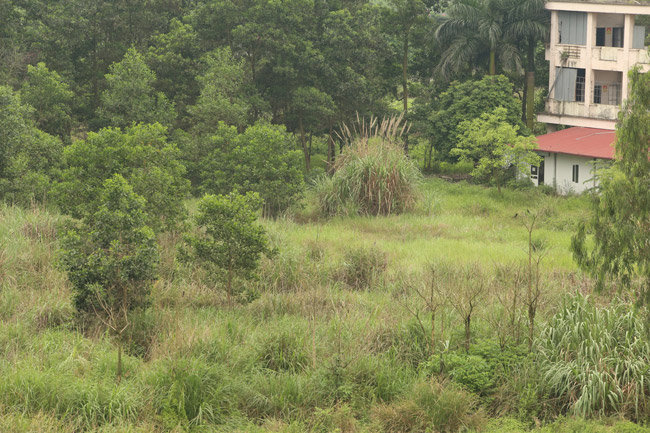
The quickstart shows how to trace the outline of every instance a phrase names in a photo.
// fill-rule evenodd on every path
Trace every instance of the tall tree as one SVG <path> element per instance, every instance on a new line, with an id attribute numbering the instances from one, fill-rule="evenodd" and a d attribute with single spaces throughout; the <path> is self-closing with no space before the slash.
<path id="1" fill-rule="evenodd" d="M 526 54 L 526 61 L 524 65 L 525 77 L 524 91 L 525 95 L 525 102 L 522 106 L 527 127 L 532 131 L 534 124 L 535 71 L 535 58 L 537 45 L 546 38 L 549 32 L 550 16 L 544 7 L 545 0 L 505 0 L 508 13 L 505 29 L 505 36 L 511 40 L 518 41 Z"/>
<path id="2" fill-rule="evenodd" d="M 592 196 L 592 213 L 588 220 L 580 224 L 572 240 L 573 257 L 581 267 L 591 272 L 597 279 L 599 289 L 607 283 L 619 283 L 626 287 L 635 286 L 638 301 L 647 303 L 650 299 L 650 161 L 648 157 L 648 145 L 650 141 L 650 75 L 634 70 L 630 72 L 630 93 L 619 116 L 619 123 L 616 133 L 616 159 L 612 167 L 599 173 L 600 193 Z"/>
<path id="3" fill-rule="evenodd" d="M 401 70 L 402 74 L 401 78 L 403 105 L 403 110 L 406 116 L 408 109 L 408 100 L 409 94 L 408 87 L 409 75 L 408 71 L 409 63 L 409 54 L 413 31 L 419 26 L 433 26 L 433 21 L 430 15 L 440 12 L 446 4 L 446 0 L 422 1 L 424 0 L 390 0 L 385 4 L 384 15 L 384 24 L 386 27 L 385 31 L 396 35 L 401 45 Z"/>
<path id="4" fill-rule="evenodd" d="M 123 337 L 130 324 L 131 311 L 147 307 L 151 285 L 156 275 L 158 253 L 154 232 L 146 225 L 145 200 L 136 194 L 123 177 L 117 174 L 103 182 L 99 199 L 100 206 L 92 213 L 87 215 L 77 224 L 69 225 L 62 238 L 61 266 L 67 273 L 73 289 L 75 306 L 79 312 L 94 314 L 114 333 L 118 341 L 117 380 L 122 377 L 122 353 Z"/>
<path id="5" fill-rule="evenodd" d="M 28 79 L 23 85 L 21 91 L 21 98 L 35 109 L 34 114 L 36 123 L 40 129 L 50 134 L 58 136 L 63 139 L 69 139 L 71 124 L 71 104 L 74 94 L 56 71 L 50 71 L 42 61 L 35 66 L 28 65 L 27 75 Z"/>
<path id="6" fill-rule="evenodd" d="M 107 89 L 102 93 L 99 114 L 106 126 L 126 127 L 138 122 L 151 123 L 158 122 L 167 126 L 171 125 L 176 115 L 173 106 L 164 93 L 155 92 L 153 85 L 156 79 L 156 75 L 146 64 L 143 56 L 134 47 L 127 51 L 123 60 L 110 66 L 110 73 L 106 75 Z"/>
<path id="7" fill-rule="evenodd" d="M 472 66 L 477 60 L 481 63 L 487 53 L 489 61 L 488 74 L 497 75 L 497 57 L 504 66 L 509 67 L 520 63 L 519 52 L 514 42 L 507 38 L 508 11 L 506 0 L 457 0 L 447 9 L 447 15 L 436 30 L 436 37 L 441 44 L 446 45 L 447 49 L 443 52 L 439 68 L 444 77 L 449 77 L 453 73 Z"/>

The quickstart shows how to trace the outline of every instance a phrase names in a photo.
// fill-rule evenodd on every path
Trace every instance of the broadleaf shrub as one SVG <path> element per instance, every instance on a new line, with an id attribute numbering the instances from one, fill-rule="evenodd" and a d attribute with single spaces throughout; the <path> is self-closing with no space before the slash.
<path id="1" fill-rule="evenodd" d="M 175 144 L 168 142 L 166 128 L 159 124 L 140 124 L 127 128 L 123 131 L 118 128 L 105 128 L 96 133 L 89 133 L 86 140 L 80 140 L 65 148 L 64 154 L 67 166 L 63 173 L 62 182 L 55 186 L 54 191 L 59 205 L 63 211 L 77 218 L 93 213 L 98 205 L 98 197 L 103 182 L 115 174 L 120 174 L 131 184 L 135 192 L 146 200 L 145 209 L 147 216 L 147 225 L 156 230 L 177 228 L 185 218 L 187 213 L 183 201 L 189 194 L 189 181 L 185 179 L 185 168 L 180 161 L 180 154 Z"/>

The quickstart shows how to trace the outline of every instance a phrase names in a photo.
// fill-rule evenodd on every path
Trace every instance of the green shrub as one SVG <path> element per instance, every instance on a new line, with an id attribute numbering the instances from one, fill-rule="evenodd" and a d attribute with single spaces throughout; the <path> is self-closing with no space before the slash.
<path id="1" fill-rule="evenodd" d="M 63 148 L 59 139 L 37 129 L 31 118 L 33 111 L 32 107 L 23 104 L 18 94 L 8 87 L 0 85 L 0 200 L 27 206 L 32 202 L 46 202 L 51 183 L 58 178 L 63 160 Z"/>
<path id="2" fill-rule="evenodd" d="M 216 286 L 225 285 L 228 303 L 230 303 L 235 280 L 249 280 L 255 276 L 262 254 L 268 255 L 272 253 L 268 245 L 268 240 L 265 229 L 257 221 L 257 213 L 262 204 L 260 197 L 255 192 L 244 195 L 231 193 L 227 196 L 205 195 L 198 204 L 198 211 L 194 219 L 199 230 L 184 237 L 190 249 L 183 252 L 184 260 L 197 263 L 206 270 L 211 281 Z"/>
<path id="3" fill-rule="evenodd" d="M 402 213 L 410 210 L 415 206 L 417 195 L 417 187 L 421 179 L 421 174 L 415 163 L 406 156 L 402 148 L 386 139 L 376 137 L 365 140 L 357 140 L 344 150 L 336 161 L 334 175 L 330 177 L 324 175 L 316 179 L 314 187 L 322 213 L 326 215 L 356 214 L 371 215 L 385 215 Z"/>
<path id="4" fill-rule="evenodd" d="M 494 382 L 493 371 L 487 362 L 481 356 L 451 353 L 444 357 L 445 370 L 452 380 L 462 385 L 472 392 L 484 394 L 494 386 Z"/>
<path id="5" fill-rule="evenodd" d="M 609 307 L 595 307 L 584 295 L 565 297 L 562 307 L 543 329 L 537 341 L 538 363 L 543 380 L 559 411 L 566 410 L 584 417 L 621 414 L 637 419 L 649 415 L 648 398 L 650 394 L 650 372 L 647 361 L 650 357 L 650 346 L 647 336 L 648 331 L 644 321 L 629 305 L 616 301 Z"/>
<path id="6" fill-rule="evenodd" d="M 302 197 L 304 188 L 304 179 L 302 158 L 295 137 L 282 126 L 260 122 L 248 127 L 242 134 L 238 134 L 237 129 L 220 123 L 213 135 L 199 137 L 196 141 L 186 141 L 183 153 L 189 167 L 189 171 L 198 191 L 211 194 L 227 194 L 233 191 L 241 193 L 257 192 L 264 201 L 263 212 L 265 216 L 275 216 L 287 209 Z"/>
<path id="7" fill-rule="evenodd" d="M 167 142 L 167 129 L 159 124 L 141 124 L 126 128 L 123 132 L 118 128 L 105 128 L 96 133 L 89 133 L 87 139 L 77 141 L 65 149 L 65 158 L 67 166 L 63 173 L 62 182 L 55 186 L 54 191 L 59 205 L 64 212 L 76 218 L 93 213 L 98 207 L 97 201 L 103 182 L 115 174 L 120 174 L 132 185 L 135 192 L 146 200 L 147 224 L 156 230 L 177 228 L 186 217 L 186 210 L 183 202 L 189 192 L 189 182 L 184 178 L 185 170 L 179 159 L 180 155 L 176 145 Z"/>

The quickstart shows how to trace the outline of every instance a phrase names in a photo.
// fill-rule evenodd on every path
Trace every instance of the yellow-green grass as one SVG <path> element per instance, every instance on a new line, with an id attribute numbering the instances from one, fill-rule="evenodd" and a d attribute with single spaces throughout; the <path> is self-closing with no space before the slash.
<path id="1" fill-rule="evenodd" d="M 568 271 L 576 270 L 569 248 L 576 222 L 585 216 L 588 209 L 587 197 L 551 197 L 534 190 L 515 191 L 505 190 L 500 194 L 495 190 L 465 183 L 453 184 L 431 177 L 422 184 L 422 197 L 416 213 L 384 217 L 342 217 L 299 224 L 287 219 L 267 223 L 271 232 L 280 233 L 281 241 L 289 245 L 303 245 L 309 242 L 318 242 L 334 257 L 340 257 L 344 250 L 357 246 L 375 248 L 387 254 L 389 272 L 406 272 L 419 269 L 430 261 L 443 260 L 459 263 L 479 263 L 489 267 L 495 263 L 510 263 L 523 260 L 527 257 L 528 234 L 525 226 L 527 210 L 542 213 L 532 236 L 536 239 L 543 239 L 550 249 L 542 264 L 545 270 Z"/>
<path id="2" fill-rule="evenodd" d="M 262 261 L 261 280 L 252 284 L 250 301 L 228 307 L 221 292 L 201 280 L 201 273 L 174 261 L 179 237 L 162 236 L 162 276 L 152 290 L 152 308 L 132 325 L 139 333 L 127 345 L 140 351 L 127 350 L 124 380 L 116 383 L 116 345 L 99 324 L 80 320 L 75 314 L 66 277 L 56 268 L 56 227 L 62 216 L 42 209 L 0 207 L 0 432 L 53 432 L 78 431 L 123 432 L 203 431 L 282 432 L 360 432 L 399 431 L 386 427 L 401 422 L 421 426 L 428 409 L 438 410 L 451 422 L 486 426 L 492 397 L 483 401 L 442 379 L 442 388 L 465 413 L 439 407 L 435 401 L 412 396 L 439 379 L 427 377 L 420 366 L 430 355 L 425 334 L 419 331 L 416 318 L 395 300 L 404 288 L 402 281 L 415 284 L 429 261 L 444 260 L 460 266 L 479 263 L 490 273 L 495 264 L 525 261 L 527 240 L 522 218 L 527 209 L 546 209 L 535 236 L 544 238 L 551 249 L 542 266 L 551 279 L 576 271 L 568 249 L 573 225 L 588 212 L 586 197 L 552 198 L 535 190 L 498 192 L 484 187 L 427 179 L 421 187 L 422 195 L 416 212 L 400 216 L 321 219 L 312 214 L 309 194 L 304 208 L 291 217 L 264 222 L 278 250 L 277 256 Z M 342 277 L 350 251 L 362 246 L 386 255 L 386 272 L 368 287 L 349 288 Z M 491 316 L 497 302 L 489 298 L 477 308 L 472 322 L 473 342 L 479 347 L 495 347 Z M 464 338 L 461 318 L 452 309 L 446 314 L 445 335 L 453 352 Z M 487 431 L 505 431 L 514 425 L 530 428 L 533 420 L 529 415 L 524 421 L 489 425 Z M 517 415 L 516 398 L 504 392 L 498 409 Z M 547 301 L 537 320 L 541 324 L 554 304 Z M 413 410 L 413 418 L 396 419 L 403 409 Z M 562 284 L 554 284 L 555 292 L 566 290 Z M 410 302 L 419 299 L 412 293 L 407 293 Z"/>

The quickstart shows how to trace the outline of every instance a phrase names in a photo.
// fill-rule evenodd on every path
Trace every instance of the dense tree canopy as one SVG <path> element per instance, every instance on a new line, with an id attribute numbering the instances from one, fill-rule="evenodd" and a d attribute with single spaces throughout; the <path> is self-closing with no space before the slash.
<path id="1" fill-rule="evenodd" d="M 582 223 L 572 241 L 572 248 L 577 262 L 596 276 L 601 288 L 608 282 L 622 283 L 624 286 L 636 288 L 639 301 L 647 302 L 650 298 L 650 162 L 648 158 L 648 144 L 650 140 L 650 76 L 636 70 L 630 73 L 631 83 L 630 96 L 620 114 L 620 122 L 617 129 L 616 152 L 617 158 L 612 167 L 599 173 L 600 181 L 600 194 L 593 196 L 593 213 L 587 221 Z M 588 241 L 587 235 L 593 236 L 593 243 Z"/>

